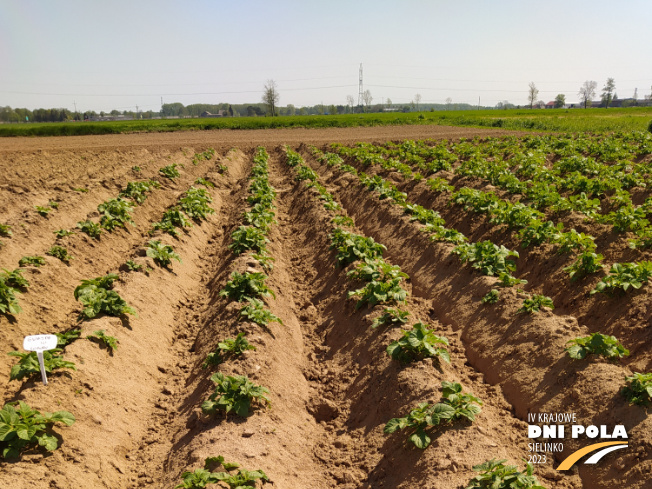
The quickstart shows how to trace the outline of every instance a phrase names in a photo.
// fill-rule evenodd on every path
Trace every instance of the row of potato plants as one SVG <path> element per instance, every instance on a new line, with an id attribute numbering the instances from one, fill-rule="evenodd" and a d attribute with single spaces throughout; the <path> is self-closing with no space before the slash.
<path id="1" fill-rule="evenodd" d="M 58 446 L 58 439 L 51 434 L 51 425 L 59 421 L 69 426 L 75 422 L 74 416 L 65 410 L 53 413 L 39 412 L 22 401 L 13 402 L 7 403 L 0 412 L 0 440 L 3 444 L 2 453 L 3 458 L 17 458 L 25 450 L 37 445 L 48 451 L 54 451 Z M 100 315 L 119 316 L 126 314 L 136 315 L 136 311 L 113 289 L 114 282 L 120 278 L 117 274 L 112 273 L 83 281 L 74 289 L 74 297 L 84 306 L 79 316 L 79 321 L 90 320 Z M 77 227 L 98 240 L 101 230 L 113 231 L 116 227 L 124 227 L 126 223 L 133 223 L 130 214 L 134 204 L 142 205 L 151 189 L 160 187 L 157 182 L 149 180 L 142 182 L 129 182 L 117 199 L 112 199 L 99 205 L 97 210 L 103 213 L 98 224 L 79 223 Z M 62 368 L 76 370 L 74 362 L 66 361 L 63 357 L 64 348 L 81 337 L 82 330 L 79 324 L 57 335 L 57 348 L 43 352 L 45 370 L 48 375 Z M 207 214 L 214 212 L 208 205 L 211 200 L 206 191 L 192 187 L 180 200 L 181 207 L 194 221 L 205 219 Z M 7 353 L 19 359 L 10 371 L 10 380 L 34 379 L 41 373 L 36 352 L 24 353 L 15 351 Z M 171 247 L 163 245 L 158 241 L 151 240 L 146 253 L 159 265 L 168 267 L 170 258 L 180 259 Z M 111 355 L 118 347 L 118 340 L 101 329 L 87 334 L 83 337 L 104 346 Z M 10 272 L 6 270 L 0 275 L 0 282 L 9 286 L 26 289 L 30 284 L 22 277 L 20 268 Z M 19 266 L 39 267 L 46 264 L 42 256 L 24 256 L 19 262 Z M 60 230 L 54 233 L 59 238 L 73 233 Z M 94 227 L 98 232 L 89 232 Z"/>
<path id="2" fill-rule="evenodd" d="M 500 198 L 493 192 L 464 187 L 457 190 L 444 179 L 436 177 L 427 179 L 428 188 L 437 193 L 446 192 L 451 193 L 450 203 L 462 206 L 465 210 L 488 215 L 492 224 L 506 224 L 508 228 L 516 230 L 523 247 L 536 246 L 546 243 L 555 244 L 558 253 L 563 254 L 573 252 L 577 253 L 575 261 L 563 270 L 568 273 L 570 280 L 574 281 L 590 274 L 602 272 L 606 267 L 601 263 L 605 257 L 597 252 L 594 237 L 574 229 L 564 232 L 563 224 L 544 220 L 546 215 L 520 202 L 513 203 Z M 598 282 L 591 293 L 611 293 L 636 289 L 649 280 L 652 270 L 652 262 L 646 261 L 615 263 L 609 268 L 609 275 Z M 341 154 L 355 159 L 362 164 L 380 164 L 384 169 L 398 170 L 408 178 L 414 178 L 416 174 L 412 173 L 410 168 L 397 160 L 378 157 L 369 157 L 369 144 L 361 143 L 352 149 L 340 145 L 333 146 Z"/>
<path id="3" fill-rule="evenodd" d="M 92 319 L 100 315 L 119 316 L 126 314 L 136 315 L 136 311 L 125 302 L 113 288 L 114 281 L 120 278 L 117 274 L 110 274 L 92 279 L 85 280 L 74 290 L 74 297 L 84 306 L 78 319 L 83 320 Z M 205 219 L 207 214 L 215 212 L 208 205 L 212 200 L 205 190 L 191 187 L 180 200 L 182 208 L 197 221 Z M 154 262 L 163 267 L 168 268 L 172 259 L 181 260 L 171 247 L 163 244 L 157 240 L 150 240 L 146 252 L 147 256 L 153 258 Z M 25 354 L 11 351 L 10 355 L 18 356 L 22 359 L 12 370 L 11 380 L 37 375 L 39 371 L 35 353 Z M 60 355 L 61 349 L 44 352 L 46 372 L 51 372 L 56 368 L 65 367 L 74 369 L 74 363 L 64 361 Z M 81 330 L 76 327 L 64 333 L 57 333 L 60 339 L 58 347 L 63 347 L 80 337 Z M 100 330 L 86 337 L 99 339 L 103 343 L 112 351 L 117 348 L 117 341 Z M 38 267 L 45 263 L 42 257 L 24 257 L 21 262 Z M 14 280 L 16 285 L 25 287 L 29 285 L 25 279 L 15 273 L 21 270 L 16 270 L 13 274 L 7 276 Z M 136 269 L 132 265 L 131 270 Z M 18 278 L 22 279 L 19 283 Z"/>
<path id="4" fill-rule="evenodd" d="M 152 190 L 160 188 L 160 183 L 153 180 L 143 180 L 141 181 L 130 181 L 117 197 L 100 203 L 97 207 L 100 217 L 98 223 L 89 219 L 77 223 L 77 229 L 94 239 L 99 240 L 103 231 L 112 232 L 117 228 L 126 228 L 127 224 L 135 225 L 131 215 L 135 206 L 143 204 Z M 160 223 L 155 223 L 152 230 L 160 229 L 176 237 L 175 227 L 182 227 L 192 225 L 181 213 L 181 209 L 192 219 L 203 219 L 208 211 L 203 211 L 207 195 L 204 190 L 191 188 L 179 202 L 180 206 L 172 209 L 166 213 Z M 11 272 L 4 270 L 11 277 L 20 277 L 22 280 L 20 288 L 11 286 L 12 280 L 7 281 L 0 275 L 0 313 L 15 315 L 21 311 L 17 298 L 21 288 L 25 289 L 30 285 L 20 276 L 21 270 L 17 269 Z M 57 258 L 68 265 L 73 258 L 59 240 L 75 233 L 70 230 L 60 229 L 55 231 L 56 243 L 45 254 Z M 173 251 L 158 242 L 150 243 L 151 252 L 147 252 L 158 262 L 165 262 L 166 253 Z M 46 263 L 41 255 L 23 256 L 19 262 L 19 267 L 33 266 L 38 267 Z M 158 169 L 161 175 L 172 180 L 180 176 L 175 163 Z M 0 232 L 6 236 L 12 236 L 11 227 L 7 225 L 0 225 Z M 214 150 L 209 149 L 205 154 L 194 155 L 208 159 L 214 155 Z M 207 180 L 200 178 L 195 183 L 213 186 Z M 172 253 L 168 257 L 179 259 Z"/>
<path id="5" fill-rule="evenodd" d="M 502 245 L 499 246 L 489 240 L 472 243 L 460 231 L 447 227 L 445 221 L 438 212 L 408 201 L 406 193 L 400 191 L 392 184 L 378 175 L 371 177 L 363 172 L 359 172 L 353 167 L 345 163 L 339 155 L 332 153 L 324 153 L 312 147 L 313 155 L 321 162 L 356 176 L 364 187 L 378 194 L 380 200 L 387 199 L 399 206 L 409 215 L 411 221 L 416 221 L 424 225 L 422 231 L 428 234 L 432 242 L 449 242 L 455 245 L 452 251 L 464 263 L 469 263 L 475 269 L 485 275 L 497 277 L 502 287 L 511 287 L 528 282 L 517 278 L 512 274 L 516 269 L 515 260 L 519 255 L 517 251 L 511 250 Z M 550 298 L 535 294 L 525 299 L 523 312 L 536 312 L 543 306 L 554 307 Z M 534 304 L 531 308 L 530 303 Z"/>
<path id="6" fill-rule="evenodd" d="M 560 159 L 549 164 L 550 154 L 556 146 L 549 144 L 531 144 L 522 149 L 517 148 L 519 140 L 511 138 L 504 140 L 492 139 L 474 147 L 475 151 L 465 151 L 460 157 L 454 171 L 457 175 L 482 179 L 512 194 L 521 195 L 522 200 L 539 211 L 546 211 L 557 214 L 573 210 L 583 213 L 587 221 L 594 220 L 599 223 L 612 225 L 613 232 L 620 233 L 628 231 L 634 232 L 639 236 L 628 241 L 632 248 L 649 248 L 652 244 L 652 228 L 647 216 L 652 213 L 652 199 L 648 198 L 642 205 L 633 205 L 629 190 L 635 188 L 646 188 L 652 181 L 652 170 L 649 162 L 636 163 L 632 160 L 643 158 L 651 153 L 652 139 L 648 133 L 636 138 L 631 138 L 636 142 L 630 152 L 607 151 L 607 156 L 620 159 L 600 162 L 592 157 L 567 150 L 560 154 L 551 153 Z M 407 141 L 399 144 L 390 143 L 385 147 L 376 147 L 372 150 L 387 158 L 397 157 L 414 162 L 414 152 L 418 153 L 424 142 Z M 430 165 L 419 165 L 430 173 L 443 169 L 452 170 L 450 163 L 445 159 L 446 167 Z M 608 138 L 604 146 L 620 146 Z M 608 206 L 611 212 L 600 214 L 601 207 Z M 456 156 L 446 152 L 454 161 Z M 528 142 L 538 143 L 542 138 Z M 565 197 L 559 192 L 571 193 Z"/>
<path id="7" fill-rule="evenodd" d="M 272 270 L 274 261 L 267 249 L 268 240 L 267 235 L 275 221 L 274 204 L 276 191 L 269 181 L 268 161 L 269 156 L 263 147 L 258 147 L 255 152 L 246 202 L 249 207 L 242 215 L 243 223 L 232 233 L 229 248 L 236 257 L 247 253 L 258 262 L 263 271 L 241 273 L 233 271 L 224 288 L 219 292 L 219 296 L 243 304 L 239 312 L 240 319 L 252 322 L 269 331 L 269 322 L 277 322 L 282 324 L 282 320 L 273 314 L 266 306 L 265 299 L 276 295 L 265 283 L 268 271 Z M 265 408 L 271 405 L 268 388 L 253 383 L 246 375 L 226 375 L 216 371 L 210 378 L 215 384 L 215 390 L 200 406 L 204 414 L 213 415 L 222 411 L 227 418 L 230 413 L 246 418 L 254 408 Z M 182 482 L 174 487 L 191 489 L 204 487 L 208 484 L 223 482 L 232 488 L 253 489 L 257 480 L 271 481 L 263 470 L 251 471 L 239 468 L 239 464 L 225 462 L 222 456 L 206 458 L 203 468 L 182 473 Z M 202 367 L 206 369 L 218 366 L 256 348 L 247 341 L 245 332 L 239 332 L 235 338 L 226 338 L 218 341 L 215 349 L 207 355 Z M 224 469 L 219 472 L 213 471 L 220 466 Z"/>
<path id="8" fill-rule="evenodd" d="M 429 233 L 435 228 L 435 235 L 430 234 L 433 241 L 448 241 L 442 238 L 443 219 L 433 210 L 423 208 L 409 202 L 405 193 L 401 192 L 394 186 L 378 175 L 371 178 L 348 165 L 337 155 L 332 153 L 323 153 L 312 147 L 313 154 L 318 161 L 332 167 L 338 167 L 341 171 L 357 174 L 361 184 L 369 190 L 378 192 L 380 200 L 385 198 L 404 208 L 405 212 L 424 225 L 423 231 Z M 593 332 L 590 336 L 569 340 L 566 351 L 572 359 L 583 359 L 590 355 L 599 355 L 611 360 L 616 360 L 629 355 L 629 351 L 622 346 L 615 337 Z M 466 241 L 452 249 L 452 253 L 457 254 L 462 261 L 470 261 L 482 272 L 488 275 L 507 266 L 507 272 L 502 272 L 499 276 L 501 285 L 515 285 L 522 281 L 508 274 L 512 269 L 508 258 L 510 252 L 506 249 L 493 260 L 477 259 L 472 255 L 478 253 L 485 247 L 491 249 L 490 242 L 478 243 L 479 247 L 469 248 Z M 633 404 L 648 405 L 652 403 L 652 373 L 635 373 L 631 376 L 625 376 L 626 385 L 620 390 L 624 397 Z M 600 281 L 593 292 L 602 291 L 609 288 L 613 291 L 620 287 L 626 290 L 629 286 L 638 288 L 643 284 L 638 276 L 629 275 L 626 279 L 630 284 L 619 282 L 630 271 L 623 267 L 617 274 L 613 273 Z M 518 312 L 530 313 L 539 311 L 543 307 L 554 308 L 553 303 L 549 298 L 538 294 L 534 294 L 525 299 Z M 495 303 L 499 297 L 497 289 L 493 289 L 483 298 L 482 303 Z M 457 230 L 451 234 L 458 240 Z M 619 268 L 622 264 L 615 264 L 614 268 Z M 647 275 L 652 275 L 651 269 Z M 648 267 L 650 265 L 638 265 Z"/>
<path id="9" fill-rule="evenodd" d="M 133 181 L 128 183 L 126 188 L 119 195 L 117 199 L 111 199 L 98 205 L 98 210 L 102 215 L 99 223 L 94 223 L 89 220 L 78 223 L 78 228 L 97 239 L 103 229 L 111 231 L 118 227 L 124 227 L 127 222 L 133 223 L 130 214 L 134 204 L 142 204 L 146 198 L 146 193 L 158 187 L 158 183 L 151 181 L 137 182 Z M 38 267 L 46 264 L 44 259 L 41 255 L 23 256 L 19 261 L 19 268 L 12 271 L 4 269 L 4 273 L 0 276 L 0 313 L 4 314 L 15 315 L 21 312 L 17 296 L 30 285 L 22 276 L 22 268 L 30 266 Z M 73 258 L 59 240 L 74 233 L 68 230 L 61 229 L 54 232 L 57 242 L 45 254 L 55 257 L 68 264 Z M 10 237 L 11 233 L 8 226 L 3 232 Z"/>
<path id="10" fill-rule="evenodd" d="M 404 174 L 410 177 L 411 169 L 405 162 L 417 167 L 427 175 L 443 170 L 454 171 L 457 175 L 482 179 L 512 194 L 520 194 L 529 205 L 540 211 L 546 210 L 554 214 L 573 210 L 584 213 L 587 218 L 614 225 L 614 231 L 621 232 L 628 230 L 637 231 L 649 228 L 649 222 L 645 218 L 652 204 L 648 201 L 641 206 L 633 206 L 627 189 L 646 186 L 652 179 L 649 163 L 637 163 L 622 161 L 608 165 L 581 154 L 565 155 L 548 167 L 548 153 L 538 147 L 529 146 L 522 152 L 518 150 L 518 139 L 509 138 L 505 140 L 491 139 L 479 144 L 471 144 L 464 141 L 452 146 L 450 151 L 442 143 L 431 147 L 422 141 L 407 141 L 380 146 L 361 143 L 373 156 L 365 156 L 365 161 L 370 162 L 386 159 L 399 160 L 399 166 L 405 165 Z M 594 197 L 605 197 L 613 211 L 604 215 L 600 214 L 600 200 Z M 649 154 L 649 135 L 645 135 L 648 145 L 642 141 L 636 158 Z M 645 246 L 640 239 L 632 241 L 632 246 Z M 424 177 L 418 171 L 414 176 L 419 179 Z M 567 198 L 558 192 L 571 192 Z"/>
<path id="11" fill-rule="evenodd" d="M 409 278 L 398 266 L 387 263 L 382 257 L 384 246 L 367 237 L 343 229 L 343 227 L 354 227 L 353 221 L 347 216 L 333 197 L 319 181 L 318 175 L 304 162 L 302 156 L 286 147 L 286 163 L 296 169 L 296 179 L 305 183 L 308 188 L 313 188 L 326 209 L 333 214 L 332 221 L 334 227 L 330 235 L 332 249 L 337 250 L 336 259 L 338 268 L 356 264 L 346 275 L 352 280 L 366 282 L 365 287 L 348 292 L 349 298 L 358 298 L 356 309 L 365 304 L 371 307 L 382 304 L 384 312 L 372 322 L 372 327 L 386 326 L 403 327 L 408 321 L 409 312 L 392 306 L 406 303 L 407 293 L 400 285 L 401 281 Z M 456 382 L 442 381 L 442 399 L 437 403 L 420 403 L 405 416 L 391 419 L 385 425 L 384 432 L 390 434 L 405 428 L 411 433 L 407 439 L 418 448 L 425 449 L 432 442 L 430 432 L 433 428 L 463 419 L 473 422 L 481 409 L 482 401 L 471 394 L 462 392 L 462 386 Z M 438 336 L 422 322 L 416 322 L 409 331 L 402 329 L 402 337 L 387 346 L 386 352 L 392 359 L 405 363 L 416 359 L 432 357 L 451 362 L 446 348 L 448 340 Z M 504 465 L 505 460 L 491 460 L 472 468 L 481 474 L 471 480 L 468 488 L 483 487 L 482 483 L 502 477 L 509 481 L 521 480 L 525 485 L 513 487 L 537 488 L 538 481 L 533 475 L 533 467 L 528 463 L 525 474 L 518 471 L 517 467 Z M 335 155 L 322 155 L 332 159 Z"/>
<path id="12" fill-rule="evenodd" d="M 0 440 L 3 458 L 18 458 L 24 450 L 39 446 L 49 452 L 58 448 L 58 438 L 52 433 L 52 425 L 59 422 L 71 427 L 76 418 L 68 411 L 40 412 L 22 401 L 7 403 L 0 412 Z M 134 204 L 142 205 L 151 189 L 160 187 L 156 181 L 130 181 L 116 199 L 112 199 L 99 205 L 98 210 L 102 215 L 98 224 L 88 221 L 78 223 L 78 228 L 98 240 L 102 230 L 112 231 L 117 227 L 125 227 L 126 223 L 133 223 L 130 214 Z M 84 305 L 79 320 L 88 320 L 100 315 L 120 316 L 124 314 L 136 314 L 135 310 L 126 303 L 113 288 L 113 282 L 119 278 L 117 274 L 108 275 L 84 281 L 74 290 L 74 297 Z M 4 268 L 0 276 L 0 313 L 16 314 L 21 311 L 15 298 L 15 290 L 29 287 L 28 281 L 22 277 L 20 268 L 10 272 Z M 48 375 L 60 368 L 76 370 L 75 363 L 64 360 L 62 354 L 66 346 L 81 338 L 82 330 L 78 325 L 62 333 L 56 333 L 58 340 L 56 349 L 43 352 L 45 370 Z M 41 374 L 36 352 L 24 353 L 16 351 L 7 353 L 20 359 L 10 371 L 10 380 L 20 380 Z M 211 198 L 203 192 L 193 193 L 188 191 L 181 204 L 194 220 L 204 219 L 206 214 L 214 211 L 206 206 Z M 151 240 L 146 254 L 162 265 L 166 264 L 163 257 L 178 257 L 171 248 Z M 112 354 L 118 347 L 118 339 L 106 334 L 105 330 L 98 330 L 87 334 L 84 338 L 101 344 Z M 24 256 L 19 262 L 20 267 L 39 267 L 46 264 L 43 256 Z M 68 262 L 71 258 L 64 247 L 56 245 L 46 253 Z M 73 231 L 59 230 L 54 233 L 58 239 L 70 235 Z M 3 225 L 1 230 L 4 235 L 11 236 L 11 227 Z M 162 176 L 171 168 L 165 167 L 161 169 Z M 42 214 L 48 215 L 44 210 L 36 209 Z"/>

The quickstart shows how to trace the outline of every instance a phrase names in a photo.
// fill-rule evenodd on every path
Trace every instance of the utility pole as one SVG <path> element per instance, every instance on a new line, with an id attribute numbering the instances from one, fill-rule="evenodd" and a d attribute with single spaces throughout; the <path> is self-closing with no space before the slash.
<path id="1" fill-rule="evenodd" d="M 359 91 L 358 102 L 358 106 L 361 106 L 363 102 L 363 70 L 362 63 L 360 63 L 359 74 Z"/>

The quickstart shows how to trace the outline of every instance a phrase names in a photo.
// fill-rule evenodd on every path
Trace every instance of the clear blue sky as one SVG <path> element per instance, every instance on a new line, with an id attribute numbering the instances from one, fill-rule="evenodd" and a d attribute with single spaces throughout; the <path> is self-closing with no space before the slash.
<path id="1" fill-rule="evenodd" d="M 550 101 L 559 93 L 564 93 L 568 102 L 578 101 L 577 91 L 586 79 L 598 82 L 598 96 L 608 77 L 614 77 L 619 98 L 650 95 L 652 83 L 652 1 L 648 0 L 491 0 L 403 1 L 365 0 L 227 1 L 217 0 L 0 0 L 0 106 L 35 108 L 63 107 L 81 110 L 159 110 L 161 102 L 201 103 L 236 103 L 259 102 L 266 79 L 276 80 L 283 105 L 346 104 L 346 95 L 358 96 L 358 67 L 363 64 L 364 88 L 370 90 L 375 102 L 390 100 L 396 104 L 409 103 L 418 92 L 423 102 L 444 103 L 449 96 L 453 101 L 492 106 L 503 99 L 520 106 L 527 103 L 528 83 L 535 82 L 541 100 Z"/>

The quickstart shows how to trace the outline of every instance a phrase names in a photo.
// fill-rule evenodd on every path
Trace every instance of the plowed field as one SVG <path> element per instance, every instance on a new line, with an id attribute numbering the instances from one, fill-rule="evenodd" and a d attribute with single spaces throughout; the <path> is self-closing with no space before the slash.
<path id="1" fill-rule="evenodd" d="M 504 133 L 432 126 L 324 130 L 246 131 L 16 139 L 0 140 L 0 224 L 11 225 L 12 236 L 0 238 L 0 268 L 14 270 L 23 256 L 43 255 L 46 265 L 22 267 L 30 286 L 18 296 L 21 313 L 0 315 L 0 391 L 3 403 L 21 400 L 42 411 L 68 410 L 77 418 L 73 425 L 53 427 L 61 447 L 49 454 L 37 447 L 23 452 L 19 459 L 0 460 L 0 488 L 174 488 L 184 472 L 202 468 L 205 458 L 221 455 L 249 470 L 263 470 L 277 488 L 464 488 L 476 474 L 471 467 L 491 459 L 505 459 L 522 469 L 531 454 L 528 443 L 560 441 L 528 439 L 528 413 L 575 413 L 580 425 L 625 425 L 630 444 L 592 465 L 578 464 L 566 472 L 554 470 L 572 452 L 601 439 L 564 439 L 564 449 L 534 467 L 543 486 L 557 489 L 652 488 L 652 423 L 645 408 L 630 405 L 618 394 L 626 374 L 651 371 L 649 293 L 644 286 L 634 300 L 618 302 L 606 298 L 587 303 L 590 286 L 569 284 L 554 253 L 524 251 L 517 262 L 531 289 L 553 297 L 558 308 L 530 315 L 514 313 L 523 300 L 517 288 L 506 289 L 496 307 L 483 306 L 479 301 L 496 283 L 450 255 L 453 244 L 434 242 L 398 207 L 366 190 L 355 177 L 318 162 L 307 145 L 412 139 L 451 139 Z M 354 218 L 354 231 L 386 246 L 385 259 L 408 274 L 406 311 L 449 340 L 450 363 L 425 359 L 403 364 L 384 353 L 388 343 L 401 337 L 399 328 L 370 327 L 384 307 L 357 307 L 347 293 L 356 288 L 346 276 L 355 266 L 338 267 L 331 245 L 332 214 L 286 163 L 285 144 L 297 151 L 342 208 L 340 214 Z M 238 316 L 241 305 L 219 296 L 233 272 L 263 271 L 250 254 L 235 255 L 228 248 L 246 210 L 254 148 L 264 146 L 269 154 L 269 181 L 276 190 L 274 223 L 267 234 L 269 255 L 275 259 L 266 283 L 276 296 L 265 300 L 270 311 L 282 320 L 263 328 Z M 474 422 L 456 422 L 432 431 L 432 443 L 425 451 L 414 447 L 402 431 L 389 435 L 382 430 L 389 419 L 405 415 L 420 402 L 439 402 L 442 381 L 456 381 L 484 402 Z M 65 347 L 64 357 L 77 367 L 52 371 L 47 387 L 36 377 L 8 381 L 16 357 L 3 354 L 21 350 L 25 335 L 63 332 L 79 326 L 83 337 L 100 329 L 120 341 L 113 354 L 97 342 L 80 339 Z M 512 235 L 433 196 L 423 183 L 405 182 L 397 172 L 364 169 L 392 181 L 411 201 L 441 213 L 448 223 L 475 241 L 487 238 L 516 250 Z M 249 417 L 204 415 L 200 406 L 215 389 L 210 376 L 215 372 L 245 376 L 270 390 L 271 407 L 255 409 Z M 117 197 L 129 182 L 150 179 L 161 183 L 132 211 L 133 223 L 94 239 L 77 229 L 78 221 L 99 221 L 98 204 Z M 82 280 L 119 273 L 114 288 L 138 314 L 79 321 L 82 307 L 72 293 Z M 200 177 L 206 179 L 214 213 L 171 236 L 151 228 Z M 563 352 L 569 339 L 596 331 L 615 335 L 632 351 L 627 360 L 576 363 Z M 207 369 L 201 366 L 218 342 L 242 332 L 256 349 Z M 154 238 L 172 246 L 182 261 L 165 268 L 146 255 L 147 243 Z M 67 263 L 45 253 L 54 245 L 64 246 L 73 258 Z M 158 173 L 160 168 L 177 162 L 181 176 L 171 181 Z M 192 163 L 194 155 L 214 147 L 215 156 Z M 43 217 L 34 208 L 59 203 Z M 127 260 L 143 266 L 140 271 L 128 271 Z M 53 232 L 64 229 L 75 233 L 57 239 Z"/>

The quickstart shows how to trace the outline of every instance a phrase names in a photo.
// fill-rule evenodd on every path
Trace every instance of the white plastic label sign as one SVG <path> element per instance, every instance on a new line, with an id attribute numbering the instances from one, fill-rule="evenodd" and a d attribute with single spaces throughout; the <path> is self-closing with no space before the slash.
<path id="1" fill-rule="evenodd" d="M 50 350 L 56 348 L 58 339 L 56 335 L 33 335 L 24 337 L 23 348 L 28 351 L 41 351 Z"/>
<path id="2" fill-rule="evenodd" d="M 43 384 L 48 385 L 44 363 L 43 352 L 49 350 L 56 348 L 58 341 L 57 335 L 33 335 L 24 337 L 23 348 L 28 351 L 36 351 L 42 376 Z"/>

